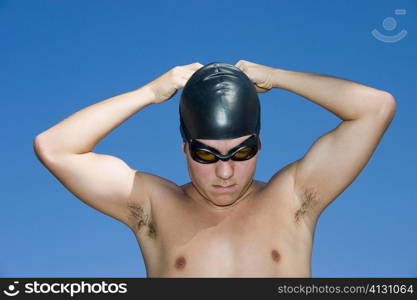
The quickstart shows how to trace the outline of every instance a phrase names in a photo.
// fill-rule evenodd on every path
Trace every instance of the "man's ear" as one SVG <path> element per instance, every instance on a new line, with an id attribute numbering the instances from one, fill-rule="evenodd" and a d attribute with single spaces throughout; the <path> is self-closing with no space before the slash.
<path id="1" fill-rule="evenodd" d="M 186 143 L 182 143 L 182 150 L 184 154 L 185 156 L 186 154 L 186 148 L 185 147 Z"/>

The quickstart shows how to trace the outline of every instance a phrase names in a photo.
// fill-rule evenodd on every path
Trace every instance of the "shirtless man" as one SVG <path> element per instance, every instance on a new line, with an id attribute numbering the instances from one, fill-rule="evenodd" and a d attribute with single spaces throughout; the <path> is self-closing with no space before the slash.
<path id="1" fill-rule="evenodd" d="M 155 80 L 135 90 L 102 101 L 79 111 L 37 136 L 34 141 L 34 150 L 40 160 L 68 190 L 88 205 L 126 224 L 134 233 L 141 249 L 148 277 L 311 277 L 311 254 L 316 223 L 322 211 L 350 185 L 367 163 L 395 114 L 396 102 L 390 93 L 349 81 L 317 74 L 298 72 L 275 68 L 240 60 L 235 66 L 249 78 L 258 93 L 266 92 L 273 88 L 280 88 L 296 93 L 337 115 L 342 121 L 337 127 L 317 139 L 303 157 L 280 170 L 267 182 L 253 180 L 258 154 L 249 159 L 240 161 L 232 159 L 218 160 L 213 163 L 201 163 L 192 158 L 188 141 L 182 144 L 192 182 L 179 186 L 168 180 L 130 167 L 117 157 L 92 152 L 95 145 L 119 125 L 146 106 L 168 101 L 202 65 L 198 63 L 175 67 Z M 223 155 L 252 136 L 246 135 L 230 139 L 196 139 Z"/>

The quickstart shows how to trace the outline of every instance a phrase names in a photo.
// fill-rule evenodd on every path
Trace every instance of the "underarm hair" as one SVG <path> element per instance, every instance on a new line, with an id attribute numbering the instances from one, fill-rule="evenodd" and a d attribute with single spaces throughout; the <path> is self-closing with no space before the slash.
<path id="1" fill-rule="evenodd" d="M 130 204 L 129 207 L 130 213 L 130 217 L 134 226 L 134 230 L 140 231 L 143 227 L 147 229 L 147 233 L 150 238 L 155 238 L 156 236 L 156 231 L 154 223 L 152 220 L 151 216 L 145 212 L 142 206 L 138 204 Z"/>

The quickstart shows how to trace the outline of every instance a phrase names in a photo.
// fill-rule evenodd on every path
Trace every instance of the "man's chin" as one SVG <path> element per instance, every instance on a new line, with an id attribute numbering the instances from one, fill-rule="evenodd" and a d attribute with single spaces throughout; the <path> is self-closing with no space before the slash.
<path id="1" fill-rule="evenodd" d="M 223 194 L 212 194 L 212 196 L 210 200 L 210 202 L 216 206 L 220 206 L 218 207 L 225 206 L 223 207 L 229 206 L 235 203 L 238 199 L 238 198 L 235 193 L 230 193 L 226 194 L 222 193 Z"/>

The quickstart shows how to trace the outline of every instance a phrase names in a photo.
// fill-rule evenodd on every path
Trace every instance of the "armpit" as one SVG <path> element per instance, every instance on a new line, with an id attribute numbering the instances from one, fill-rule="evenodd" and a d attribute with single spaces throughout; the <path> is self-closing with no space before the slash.
<path id="1" fill-rule="evenodd" d="M 302 192 L 298 195 L 300 207 L 296 210 L 295 215 L 294 214 L 296 223 L 300 223 L 299 222 L 306 214 L 312 210 L 314 206 L 318 203 L 318 194 L 316 190 L 314 188 L 310 187 L 305 187 L 300 191 Z"/>
<path id="2" fill-rule="evenodd" d="M 155 238 L 156 236 L 156 229 L 151 217 L 148 213 L 146 213 L 141 205 L 137 204 L 130 204 L 129 206 L 129 210 L 130 214 L 129 217 L 133 225 L 133 229 L 136 231 L 147 230 L 147 235 L 151 238 Z"/>

